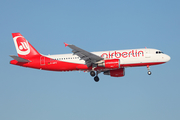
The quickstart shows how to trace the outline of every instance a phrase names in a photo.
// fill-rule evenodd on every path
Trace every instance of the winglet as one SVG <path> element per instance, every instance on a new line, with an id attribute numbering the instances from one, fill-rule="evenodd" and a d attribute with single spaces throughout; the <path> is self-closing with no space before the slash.
<path id="1" fill-rule="evenodd" d="M 66 48 L 68 45 L 70 45 L 64 42 Z"/>

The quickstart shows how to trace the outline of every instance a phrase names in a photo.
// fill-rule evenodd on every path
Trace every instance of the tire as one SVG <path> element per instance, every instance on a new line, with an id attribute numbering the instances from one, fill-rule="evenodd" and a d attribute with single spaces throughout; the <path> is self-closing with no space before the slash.
<path id="1" fill-rule="evenodd" d="M 99 77 L 97 76 L 95 76 L 94 79 L 95 82 L 98 82 L 99 81 Z"/>
<path id="2" fill-rule="evenodd" d="M 93 71 L 91 71 L 90 74 L 93 78 L 95 76 L 95 72 Z"/>
<path id="3" fill-rule="evenodd" d="M 151 75 L 152 74 L 151 71 L 148 71 L 148 75 Z"/>

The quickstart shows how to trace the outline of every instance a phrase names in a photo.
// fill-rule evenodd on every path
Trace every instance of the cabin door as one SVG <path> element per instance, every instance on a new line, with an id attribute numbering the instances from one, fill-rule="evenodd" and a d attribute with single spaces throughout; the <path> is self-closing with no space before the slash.
<path id="1" fill-rule="evenodd" d="M 40 58 L 40 65 L 45 65 L 45 58 L 46 57 L 42 56 Z"/>

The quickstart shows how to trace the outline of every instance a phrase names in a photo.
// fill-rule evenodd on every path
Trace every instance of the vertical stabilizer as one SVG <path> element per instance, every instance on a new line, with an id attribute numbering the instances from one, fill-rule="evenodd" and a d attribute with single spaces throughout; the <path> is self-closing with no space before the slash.
<path id="1" fill-rule="evenodd" d="M 12 35 L 16 49 L 19 57 L 24 58 L 30 58 L 35 56 L 40 55 L 38 51 L 23 37 L 20 33 L 12 33 Z"/>

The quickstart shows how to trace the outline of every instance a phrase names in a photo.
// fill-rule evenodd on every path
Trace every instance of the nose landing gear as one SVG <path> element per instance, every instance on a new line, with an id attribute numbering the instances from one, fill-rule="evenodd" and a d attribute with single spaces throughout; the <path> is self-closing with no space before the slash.
<path id="1" fill-rule="evenodd" d="M 151 75 L 151 71 L 148 71 L 148 75 Z"/>
<path id="2" fill-rule="evenodd" d="M 153 74 L 151 73 L 149 65 L 147 65 L 147 67 L 148 73 L 147 71 L 148 75 L 149 75 Z"/>

